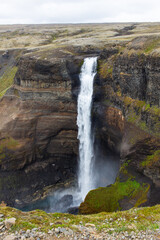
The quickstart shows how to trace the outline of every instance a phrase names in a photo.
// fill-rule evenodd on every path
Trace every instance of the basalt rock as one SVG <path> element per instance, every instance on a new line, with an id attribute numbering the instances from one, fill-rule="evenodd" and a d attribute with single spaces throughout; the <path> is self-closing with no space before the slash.
<path id="1" fill-rule="evenodd" d="M 77 165 L 77 154 L 78 148 L 76 118 L 76 100 L 78 84 L 80 68 L 83 57 L 67 57 L 62 55 L 57 57 L 54 55 L 47 60 L 41 60 L 34 56 L 28 56 L 24 55 L 18 62 L 18 71 L 15 78 L 13 86 L 9 89 L 4 97 L 0 101 L 0 111 L 1 115 L 0 122 L 0 200 L 12 206 L 22 207 L 28 203 L 44 197 L 48 187 L 51 189 L 58 184 L 62 183 L 64 184 L 70 182 L 75 178 Z"/>
<path id="2" fill-rule="evenodd" d="M 159 123 L 160 119 L 160 112 L 159 105 L 160 101 L 159 82 L 159 74 L 160 58 L 153 55 L 152 56 L 143 54 L 138 55 L 137 53 L 130 54 L 126 51 L 118 53 L 114 52 L 103 55 L 99 58 L 98 73 L 95 83 L 94 94 L 93 114 L 94 126 L 96 137 L 101 139 L 105 146 L 115 151 L 118 151 L 121 157 L 120 160 L 121 165 L 119 173 L 114 184 L 105 188 L 99 188 L 89 192 L 84 201 L 80 206 L 79 212 L 85 214 L 96 213 L 102 211 L 108 211 L 125 210 L 133 207 L 151 205 L 156 204 L 160 202 L 160 198 L 159 194 L 160 190 L 159 185 L 160 174 L 159 170 L 160 160 L 160 127 Z"/>

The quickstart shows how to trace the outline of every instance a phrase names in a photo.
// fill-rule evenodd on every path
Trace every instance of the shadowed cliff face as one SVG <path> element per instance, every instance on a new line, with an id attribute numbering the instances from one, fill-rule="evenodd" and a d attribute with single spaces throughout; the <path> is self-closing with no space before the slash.
<path id="1" fill-rule="evenodd" d="M 159 70 L 160 58 L 154 55 L 150 56 L 142 54 L 138 55 L 134 52 L 132 55 L 129 51 L 116 52 L 114 48 L 103 51 L 99 59 L 98 75 L 95 82 L 93 114 L 94 125 L 97 136 L 103 143 L 115 152 L 119 152 L 121 157 L 121 167 L 115 183 L 107 188 L 99 188 L 88 193 L 85 200 L 80 207 L 80 213 L 88 214 L 103 211 L 112 211 L 128 209 L 135 206 L 151 205 L 159 203 L 160 195 L 160 174 L 159 170 L 160 162 L 160 114 L 159 103 L 160 99 L 159 78 Z"/>
<path id="2" fill-rule="evenodd" d="M 84 58 L 77 58 L 73 59 L 72 56 L 68 58 L 62 56 L 46 61 L 24 56 L 19 60 L 18 67 L 18 71 L 16 75 L 13 87 L 10 88 L 0 102 L 0 111 L 1 115 L 0 122 L 0 170 L 1 174 L 0 181 L 0 201 L 4 201 L 8 204 L 14 206 L 22 206 L 29 202 L 42 197 L 56 185 L 63 183 L 70 184 L 75 177 L 77 166 L 77 154 L 78 148 L 76 120 L 77 116 L 76 101 L 77 89 L 79 80 L 78 75 L 80 71 L 81 62 Z"/>

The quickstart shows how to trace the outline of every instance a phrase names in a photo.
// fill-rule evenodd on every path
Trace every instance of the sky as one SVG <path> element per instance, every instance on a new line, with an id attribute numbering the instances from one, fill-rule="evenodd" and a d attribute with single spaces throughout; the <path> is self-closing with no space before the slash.
<path id="1" fill-rule="evenodd" d="M 160 22 L 160 0 L 0 0 L 0 24 L 26 24 L 57 23 L 85 23 L 118 22 Z"/>

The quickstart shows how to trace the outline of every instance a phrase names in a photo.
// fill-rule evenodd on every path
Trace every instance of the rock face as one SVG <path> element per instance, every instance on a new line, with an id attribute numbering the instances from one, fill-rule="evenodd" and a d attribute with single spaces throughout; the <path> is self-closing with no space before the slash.
<path id="1" fill-rule="evenodd" d="M 84 201 L 79 208 L 80 213 L 85 214 L 96 213 L 102 211 L 109 211 L 124 210 L 136 206 L 151 205 L 159 203 L 160 199 L 160 187 L 159 183 L 160 175 L 159 169 L 160 163 L 160 111 L 159 106 L 160 102 L 159 75 L 160 57 L 134 53 L 130 55 L 130 52 L 124 51 L 118 53 L 113 49 L 109 49 L 107 54 L 107 49 L 101 53 L 99 60 L 98 75 L 95 83 L 94 96 L 94 125 L 97 138 L 101 138 L 109 148 L 120 153 L 121 157 L 121 167 L 115 183 L 107 188 L 99 188 L 88 193 Z"/>
<path id="2" fill-rule="evenodd" d="M 134 99 L 138 98 L 140 100 L 144 100 L 151 104 L 160 106 L 160 94 L 159 90 L 160 66 L 160 58 L 158 57 L 151 57 L 143 55 L 143 54 L 139 56 L 136 54 L 134 54 L 130 56 L 124 56 L 122 55 L 118 56 L 113 66 L 113 73 L 114 85 L 118 87 L 119 86 L 121 90 L 122 94 L 127 94 L 125 95 L 129 96 Z"/>
<path id="3" fill-rule="evenodd" d="M 47 60 L 41 60 L 36 57 L 24 56 L 19 60 L 18 67 L 18 71 L 16 75 L 13 87 L 9 89 L 4 97 L 0 100 L 0 111 L 1 115 L 0 122 L 0 202 L 3 201 L 10 205 L 20 207 L 44 196 L 49 186 L 53 187 L 58 184 L 71 182 L 75 177 L 77 165 L 77 151 L 78 147 L 76 119 L 76 98 L 78 82 L 78 76 L 83 58 L 68 56 L 70 57 L 63 56 L 57 57 L 53 54 L 54 57 Z"/>

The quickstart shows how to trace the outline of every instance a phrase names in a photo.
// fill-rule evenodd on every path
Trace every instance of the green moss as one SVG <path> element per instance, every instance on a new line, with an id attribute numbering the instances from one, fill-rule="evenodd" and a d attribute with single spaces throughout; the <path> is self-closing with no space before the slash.
<path id="1" fill-rule="evenodd" d="M 133 101 L 133 99 L 127 96 L 125 97 L 124 97 L 123 101 L 125 105 L 126 106 L 132 105 L 131 104 Z"/>
<path id="2" fill-rule="evenodd" d="M 159 107 L 154 105 L 155 106 L 150 107 L 150 111 L 154 113 L 156 115 L 160 117 L 160 108 Z"/>
<path id="3" fill-rule="evenodd" d="M 81 68 L 84 62 L 84 60 L 81 60 L 79 64 L 79 68 Z"/>
<path id="4" fill-rule="evenodd" d="M 120 97 L 121 101 L 124 103 L 126 115 L 126 119 L 130 122 L 134 124 L 142 130 L 157 137 L 159 137 L 160 135 L 160 123 L 159 119 L 160 115 L 160 109 L 159 107 L 154 105 L 152 106 L 151 106 L 144 101 L 141 101 L 137 99 L 133 99 L 130 97 L 126 96 L 124 97 Z M 142 120 L 142 114 L 145 114 L 145 112 L 149 113 L 149 116 L 152 122 L 152 126 L 149 126 L 146 121 Z M 117 95 L 118 97 L 118 94 Z"/>
<path id="5" fill-rule="evenodd" d="M 111 62 L 101 61 L 99 61 L 98 66 L 98 71 L 102 79 L 103 77 L 104 79 L 108 77 L 112 77 L 113 69 L 113 64 L 112 66 Z"/>
<path id="6" fill-rule="evenodd" d="M 121 97 L 122 96 L 122 92 L 120 86 L 118 84 L 117 88 L 117 92 L 116 93 L 118 97 Z"/>
<path id="7" fill-rule="evenodd" d="M 147 196 L 150 189 L 150 185 L 146 183 L 144 183 L 143 182 L 142 187 L 138 193 L 136 197 L 137 197 L 137 200 L 135 204 L 135 207 L 137 207 L 146 202 L 147 200 Z"/>
<path id="8" fill-rule="evenodd" d="M 145 109 L 145 111 L 148 111 L 150 108 L 150 104 L 146 104 Z"/>
<path id="9" fill-rule="evenodd" d="M 124 104 L 127 106 L 133 105 L 131 106 L 138 108 L 136 109 L 142 110 L 142 108 L 146 105 L 145 101 L 141 101 L 137 99 L 132 99 L 131 97 L 125 96 L 123 100 Z"/>
<path id="10" fill-rule="evenodd" d="M 120 168 L 120 171 L 119 172 L 127 176 L 129 177 L 127 178 L 132 178 L 133 177 L 128 171 L 128 167 L 131 160 L 127 160 L 125 163 L 124 162 Z"/>
<path id="11" fill-rule="evenodd" d="M 111 212 L 116 211 L 121 209 L 119 202 L 121 200 L 125 198 L 129 198 L 129 201 L 133 199 L 137 199 L 136 204 L 134 205 L 138 206 L 143 202 L 146 200 L 142 195 L 148 186 L 140 185 L 137 181 L 130 178 L 125 182 L 121 182 L 117 180 L 114 184 L 109 187 L 99 188 L 95 190 L 90 191 L 87 195 L 84 202 L 80 204 L 80 213 L 84 214 L 102 212 L 102 211 Z"/>
<path id="12" fill-rule="evenodd" d="M 160 150 L 155 151 L 152 155 L 147 156 L 147 157 L 141 164 L 142 167 L 149 167 L 153 165 L 155 163 L 159 161 L 160 161 Z"/>
<path id="13" fill-rule="evenodd" d="M 136 113 L 135 111 L 130 109 L 130 111 L 128 113 L 127 120 L 132 123 L 135 123 L 139 121 L 139 117 Z"/>
<path id="14" fill-rule="evenodd" d="M 148 131 L 148 128 L 145 122 L 144 121 L 140 121 L 139 123 L 139 127 L 144 131 Z"/>
<path id="15" fill-rule="evenodd" d="M 107 70 L 108 74 L 112 75 L 113 69 L 113 67 L 109 67 Z"/>
<path id="16" fill-rule="evenodd" d="M 134 103 L 135 107 L 139 109 L 140 112 L 145 105 L 146 105 L 145 101 L 135 100 Z"/>
<path id="17" fill-rule="evenodd" d="M 13 67 L 8 69 L 3 75 L 3 76 L 0 77 L 0 97 L 2 97 L 8 89 L 13 83 L 14 78 L 18 68 L 15 66 Z"/>
<path id="18" fill-rule="evenodd" d="M 5 159 L 5 158 L 10 156 L 9 152 L 8 151 L 8 150 L 12 150 L 10 151 L 14 150 L 20 146 L 19 142 L 11 137 L 10 137 L 0 140 L 0 164 L 2 164 L 2 160 Z"/>
<path id="19" fill-rule="evenodd" d="M 18 221 L 20 222 L 16 223 L 16 225 L 12 226 L 12 231 L 17 231 L 21 229 L 25 230 L 30 229 L 36 228 L 39 226 L 26 221 Z"/>
<path id="20" fill-rule="evenodd" d="M 133 123 L 134 124 L 142 130 L 146 132 L 151 133 L 151 129 L 147 126 L 146 122 L 141 119 L 141 112 L 137 111 L 132 107 L 130 107 L 127 115 L 126 118 L 128 121 L 129 122 Z M 159 132 L 155 131 L 155 134 L 159 134 Z"/>
<path id="21" fill-rule="evenodd" d="M 19 144 L 19 142 L 11 137 L 7 137 L 9 138 L 2 139 L 0 142 L 0 154 L 2 152 L 4 148 L 6 148 L 10 150 L 12 150 L 18 146 Z"/>

